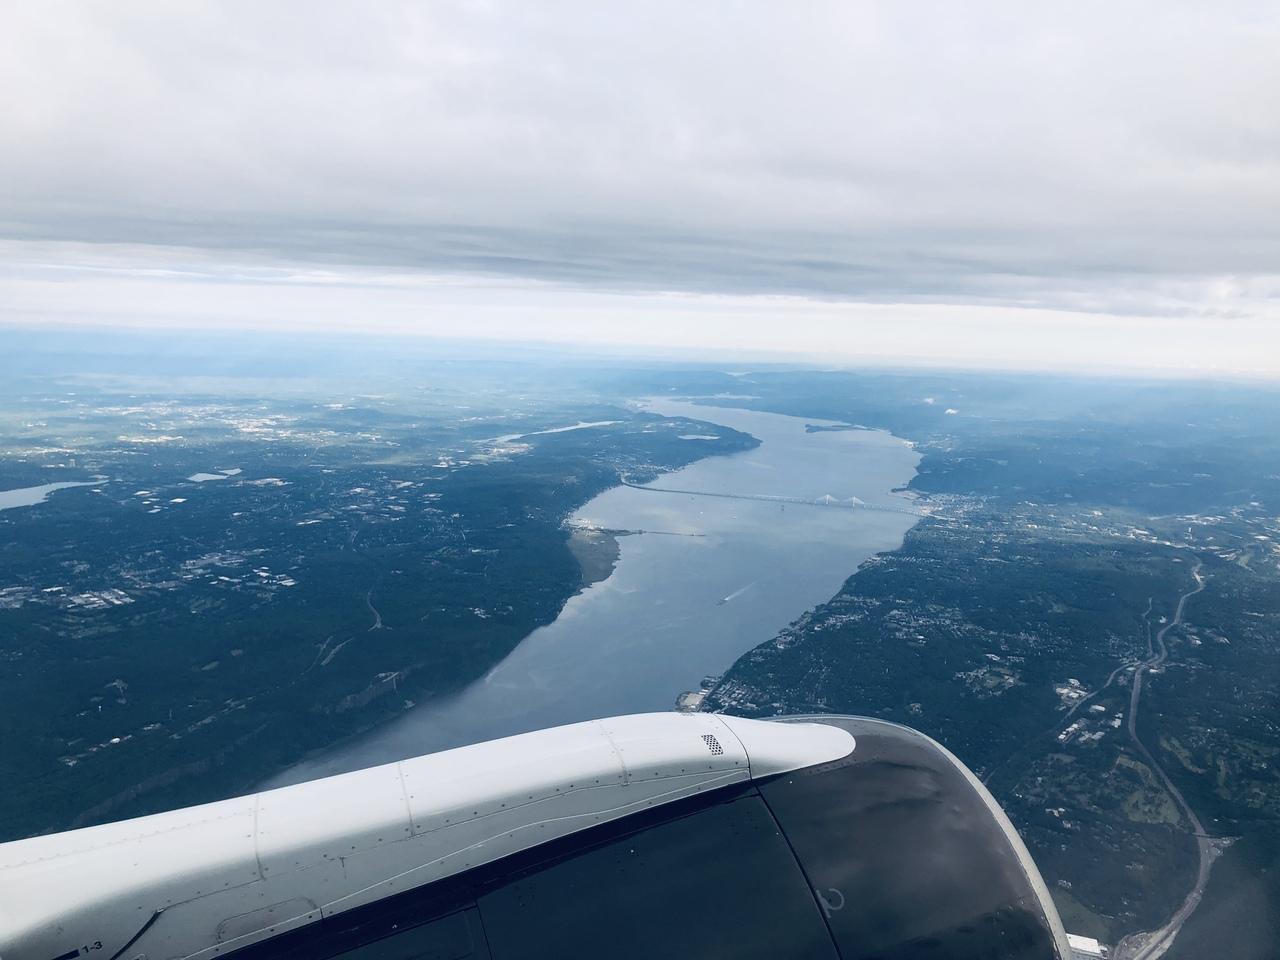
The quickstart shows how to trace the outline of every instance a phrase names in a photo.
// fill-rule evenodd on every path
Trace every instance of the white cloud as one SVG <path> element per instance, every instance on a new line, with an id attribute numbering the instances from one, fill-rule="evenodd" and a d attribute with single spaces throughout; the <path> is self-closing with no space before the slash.
<path id="1" fill-rule="evenodd" d="M 898 354 L 922 353 L 1023 361 L 1084 314 L 1125 326 L 1130 352 L 1098 359 L 1257 366 L 1261 349 L 1274 345 L 1280 250 L 1280 14 L 1272 4 L 1080 3 L 1065 5 L 873 3 L 533 4 L 77 3 L 45 0 L 7 5 L 0 17 L 0 83 L 12 93 L 0 115 L 0 231 L 11 255 L 0 288 L 8 322 L 136 317 L 147 286 L 163 301 L 180 284 L 201 284 L 206 310 L 174 310 L 186 322 L 237 323 L 328 298 L 319 289 L 352 290 L 346 322 L 448 332 L 455 320 L 429 316 L 458 299 L 532 338 L 633 340 L 636 317 L 681 315 L 705 326 L 680 337 L 712 344 L 717 318 L 735 310 L 744 342 L 782 348 L 830 334 L 841 351 L 868 338 Z M 933 330 L 928 344 L 866 326 L 912 306 L 907 331 Z M 575 310 L 607 305 L 620 311 L 583 324 L 556 319 Z M 1110 343 L 1093 320 L 1072 328 Z"/>

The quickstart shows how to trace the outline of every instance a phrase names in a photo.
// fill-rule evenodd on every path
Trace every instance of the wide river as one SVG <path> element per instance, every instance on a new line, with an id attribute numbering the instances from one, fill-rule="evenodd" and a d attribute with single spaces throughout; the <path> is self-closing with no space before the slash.
<path id="1" fill-rule="evenodd" d="M 832 597 L 859 564 L 876 553 L 897 548 L 916 518 L 903 513 L 669 493 L 618 486 L 596 497 L 575 514 L 575 520 L 614 530 L 646 531 L 620 538 L 620 557 L 612 575 L 570 599 L 555 622 L 535 631 L 483 677 L 455 695 L 415 707 L 393 722 L 287 771 L 267 785 L 278 786 L 543 727 L 617 714 L 671 709 L 680 692 L 697 689 L 704 676 L 723 672 L 742 654 L 773 637 L 804 612 Z M 700 492 L 809 499 L 858 497 L 868 505 L 910 509 L 910 499 L 892 491 L 910 482 L 920 457 L 907 442 L 879 430 L 806 431 L 806 425 L 831 425 L 821 421 L 664 399 L 647 402 L 646 408 L 661 415 L 685 417 L 750 433 L 762 442 L 755 450 L 724 457 L 710 457 L 659 478 L 652 486 Z"/>

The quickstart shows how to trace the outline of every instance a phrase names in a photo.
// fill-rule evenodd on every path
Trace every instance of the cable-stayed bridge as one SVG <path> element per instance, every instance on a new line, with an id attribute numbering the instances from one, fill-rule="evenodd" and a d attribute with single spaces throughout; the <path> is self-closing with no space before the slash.
<path id="1" fill-rule="evenodd" d="M 779 495 L 730 493 L 671 488 L 636 484 L 624 479 L 621 484 L 637 490 L 663 493 L 737 500 L 758 501 L 807 506 L 862 510 L 901 514 L 918 517 L 927 516 L 924 512 L 913 510 L 903 507 L 872 505 L 856 497 L 842 499 L 829 494 L 816 498 L 805 498 Z"/>

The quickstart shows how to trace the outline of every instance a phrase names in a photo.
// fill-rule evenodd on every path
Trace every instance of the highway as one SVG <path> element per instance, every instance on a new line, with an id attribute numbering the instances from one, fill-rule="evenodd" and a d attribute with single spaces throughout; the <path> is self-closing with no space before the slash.
<path id="1" fill-rule="evenodd" d="M 1143 618 L 1147 624 L 1147 657 L 1134 672 L 1127 723 L 1127 729 L 1136 749 L 1155 773 L 1191 825 L 1197 841 L 1199 861 L 1196 883 L 1167 923 L 1158 929 L 1129 935 L 1118 944 L 1113 955 L 1113 960 L 1156 960 L 1168 950 L 1183 925 L 1199 904 L 1209 877 L 1211 865 L 1224 848 L 1224 842 L 1207 835 L 1201 822 L 1183 796 L 1139 736 L 1136 727 L 1144 676 L 1147 672 L 1164 664 L 1168 655 L 1165 638 L 1169 631 L 1181 624 L 1187 600 L 1204 589 L 1205 581 L 1200 572 L 1202 564 L 1197 562 L 1192 572 L 1197 586 L 1180 596 L 1173 619 L 1152 636 L 1149 619 L 1151 604 Z"/>

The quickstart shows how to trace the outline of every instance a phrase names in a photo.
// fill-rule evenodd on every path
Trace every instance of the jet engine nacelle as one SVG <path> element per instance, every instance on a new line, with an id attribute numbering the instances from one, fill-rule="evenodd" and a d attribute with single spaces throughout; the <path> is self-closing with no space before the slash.
<path id="1" fill-rule="evenodd" d="M 1063 960 L 1071 955 L 1058 916 L 1032 860 L 1001 809 L 962 763 L 937 743 L 908 728 L 864 718 L 825 716 L 762 721 L 710 715 L 661 713 L 613 718 L 525 734 L 271 791 L 142 818 L 0 845 L 0 959 L 11 960 L 230 958 L 237 960 L 407 960 L 417 958 L 698 957 Z"/>

